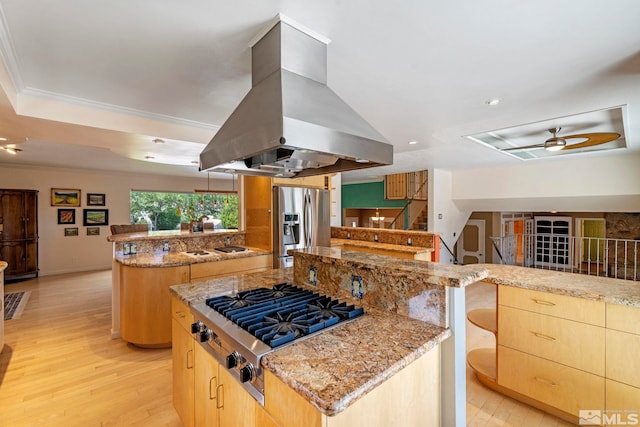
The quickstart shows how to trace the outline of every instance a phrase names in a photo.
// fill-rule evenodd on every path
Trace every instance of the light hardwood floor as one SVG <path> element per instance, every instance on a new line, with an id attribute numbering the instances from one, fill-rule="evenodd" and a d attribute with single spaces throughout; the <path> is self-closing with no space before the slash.
<path id="1" fill-rule="evenodd" d="M 182 426 L 171 402 L 171 349 L 143 350 L 110 338 L 111 316 L 111 271 L 105 271 L 44 277 L 27 281 L 5 285 L 5 292 L 32 290 L 31 295 L 22 317 L 5 323 L 6 345 L 0 356 L 0 426 L 37 426 L 41 427 L 64 426 Z"/>
<path id="2" fill-rule="evenodd" d="M 5 292 L 32 290 L 31 296 L 22 317 L 5 323 L 6 345 L 0 356 L 0 426 L 76 427 L 107 426 L 182 426 L 171 402 L 171 353 L 169 349 L 153 350 L 140 349 L 110 337 L 111 315 L 111 271 L 107 270 L 45 277 L 6 285 Z M 468 367 L 467 372 L 467 425 L 474 426 L 564 426 L 570 425 L 531 407 L 482 387 Z M 467 309 L 492 306 L 495 302 L 495 286 L 479 283 L 467 288 Z M 495 345 L 494 336 L 467 323 L 467 349 Z"/>

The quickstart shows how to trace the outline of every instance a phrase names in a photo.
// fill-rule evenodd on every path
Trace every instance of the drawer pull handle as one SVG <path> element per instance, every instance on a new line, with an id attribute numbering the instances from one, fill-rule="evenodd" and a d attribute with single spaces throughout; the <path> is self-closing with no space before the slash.
<path id="1" fill-rule="evenodd" d="M 531 331 L 536 337 L 551 341 L 555 341 L 556 340 L 554 337 L 544 334 L 532 331 Z"/>
<path id="2" fill-rule="evenodd" d="M 556 387 L 557 385 L 557 384 L 550 380 L 536 376 L 535 375 L 534 379 L 539 382 L 551 387 Z"/>
<path id="3" fill-rule="evenodd" d="M 556 304 L 552 302 L 544 300 L 533 298 L 531 298 L 531 300 L 538 304 L 542 305 L 551 306 L 555 306 Z"/>

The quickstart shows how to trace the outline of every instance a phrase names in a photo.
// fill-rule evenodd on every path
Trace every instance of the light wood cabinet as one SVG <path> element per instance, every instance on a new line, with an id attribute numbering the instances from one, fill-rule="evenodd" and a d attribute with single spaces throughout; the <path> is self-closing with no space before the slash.
<path id="1" fill-rule="evenodd" d="M 478 349 L 470 351 L 467 360 L 485 386 L 544 410 L 574 423 L 578 422 L 578 410 L 636 411 L 640 405 L 640 366 L 637 356 L 640 352 L 640 312 L 639 308 L 501 285 L 498 289 L 497 303 L 498 323 L 496 360 L 492 360 L 494 352 L 488 349 Z M 489 329 L 488 322 L 474 322 L 482 327 Z M 496 381 L 490 376 L 495 371 Z"/>
<path id="2" fill-rule="evenodd" d="M 428 188 L 427 181 L 428 173 L 425 169 L 424 171 L 418 171 L 405 173 L 386 175 L 384 179 L 384 183 L 385 199 L 392 200 L 412 199 L 415 200 L 427 200 Z"/>
<path id="3" fill-rule="evenodd" d="M 183 328 L 183 320 L 178 318 L 174 315 L 172 318 L 172 365 L 173 387 L 173 404 L 185 427 L 194 427 L 194 402 L 195 366 L 194 341 L 190 332 Z"/>
<path id="4" fill-rule="evenodd" d="M 37 190 L 22 190 L 0 189 L 0 260 L 6 261 L 8 265 L 5 271 L 5 280 L 38 277 L 38 249 Z"/>
<path id="5" fill-rule="evenodd" d="M 622 383 L 607 379 L 606 380 L 606 401 L 605 406 L 608 410 L 621 411 L 636 411 L 640 414 L 640 388 L 633 387 Z"/>
<path id="6" fill-rule="evenodd" d="M 269 372 L 265 372 L 265 410 L 283 427 L 358 427 L 381 426 L 436 426 L 440 424 L 440 347 L 437 346 L 355 402 L 343 411 L 333 416 L 326 416 L 319 411 L 304 398 Z"/>
<path id="7" fill-rule="evenodd" d="M 256 400 L 237 382 L 226 369 L 220 367 L 219 372 L 220 383 L 218 399 L 219 421 L 219 426 L 230 427 L 257 427 L 255 420 L 255 416 L 258 404 Z"/>
<path id="8" fill-rule="evenodd" d="M 407 174 L 405 173 L 398 174 L 386 175 L 384 179 L 384 189 L 385 199 L 392 200 L 399 200 L 407 198 Z"/>
<path id="9" fill-rule="evenodd" d="M 197 280 L 203 280 L 222 277 L 232 275 L 263 271 L 272 267 L 272 255 L 259 255 L 257 256 L 238 258 L 212 262 L 191 264 L 190 268 L 192 281 Z"/>
<path id="10" fill-rule="evenodd" d="M 573 415 L 577 417 L 579 409 L 599 409 L 604 408 L 604 378 L 573 368 L 499 345 L 498 350 L 498 366 L 497 375 L 499 384 L 524 395 Z"/>
<path id="11" fill-rule="evenodd" d="M 272 185 L 277 186 L 309 187 L 312 188 L 329 189 L 329 175 L 315 175 L 317 176 L 312 176 L 297 178 L 272 178 Z"/>
<path id="12" fill-rule="evenodd" d="M 605 303 L 579 298 L 543 292 L 508 286 L 498 286 L 498 304 L 512 307 L 547 315 L 599 326 L 605 326 Z"/>
<path id="13" fill-rule="evenodd" d="M 605 328 L 517 309 L 506 306 L 500 306 L 498 322 L 500 326 L 497 342 L 501 345 L 592 373 L 597 375 L 604 376 L 605 349 Z"/>
<path id="14" fill-rule="evenodd" d="M 171 321 L 171 301 L 169 287 L 176 284 L 189 282 L 189 266 L 154 268 L 131 267 L 122 265 L 120 269 L 120 311 L 121 335 L 123 340 L 142 347 L 171 347 L 172 334 Z"/>
<path id="15" fill-rule="evenodd" d="M 243 176 L 243 203 L 245 230 L 245 244 L 248 246 L 268 250 L 272 250 L 272 186 L 271 179 L 266 177 Z"/>
<path id="16" fill-rule="evenodd" d="M 201 426 L 216 427 L 220 425 L 218 421 L 218 394 L 221 386 L 218 379 L 219 363 L 210 355 L 206 351 L 200 344 L 194 343 L 195 365 L 194 401 L 195 417 L 195 426 Z"/>

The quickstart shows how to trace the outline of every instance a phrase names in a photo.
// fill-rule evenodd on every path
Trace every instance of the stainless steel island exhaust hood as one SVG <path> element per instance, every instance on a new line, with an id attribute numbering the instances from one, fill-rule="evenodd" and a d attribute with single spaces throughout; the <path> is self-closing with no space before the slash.
<path id="1" fill-rule="evenodd" d="M 296 25 L 280 15 L 271 28 L 252 47 L 252 88 L 200 155 L 200 170 L 265 176 L 298 177 L 323 174 L 391 164 L 393 159 L 393 149 L 380 134 L 334 93 L 326 84 L 327 41 Z"/>

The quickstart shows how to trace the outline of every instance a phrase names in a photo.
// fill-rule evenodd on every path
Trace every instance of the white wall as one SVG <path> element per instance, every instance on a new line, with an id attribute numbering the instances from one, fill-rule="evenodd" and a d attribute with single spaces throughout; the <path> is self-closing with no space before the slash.
<path id="1" fill-rule="evenodd" d="M 559 158 L 541 163 L 535 161 L 523 162 L 518 166 L 460 170 L 452 171 L 452 197 L 458 209 L 472 211 L 523 211 L 640 212 L 640 153 L 606 156 L 592 156 L 576 158 L 570 160 Z"/>
<path id="2" fill-rule="evenodd" d="M 472 211 L 462 210 L 452 201 L 452 172 L 439 169 L 430 169 L 428 172 L 428 230 L 439 233 L 446 244 L 453 252 L 454 246 Z M 445 247 L 441 244 L 440 257 L 440 263 L 453 263 L 453 257 Z"/>
<path id="3" fill-rule="evenodd" d="M 86 236 L 86 228 L 82 224 L 82 212 L 86 205 L 86 193 L 106 193 L 106 207 L 109 211 L 109 224 L 129 224 L 129 199 L 131 190 L 150 190 L 192 192 L 196 188 L 207 189 L 207 178 L 191 178 L 79 170 L 30 167 L 14 167 L 0 165 L 0 188 L 39 190 L 38 200 L 39 260 L 40 275 L 49 275 L 70 272 L 111 268 L 112 246 L 106 239 L 110 233 L 108 225 L 100 227 L 100 236 Z M 73 227 L 79 227 L 79 237 L 64 237 L 64 228 L 71 225 L 57 225 L 57 207 L 50 206 L 50 188 L 81 189 L 81 207 L 76 208 L 76 223 Z M 212 180 L 211 189 L 230 189 L 230 180 Z"/>

